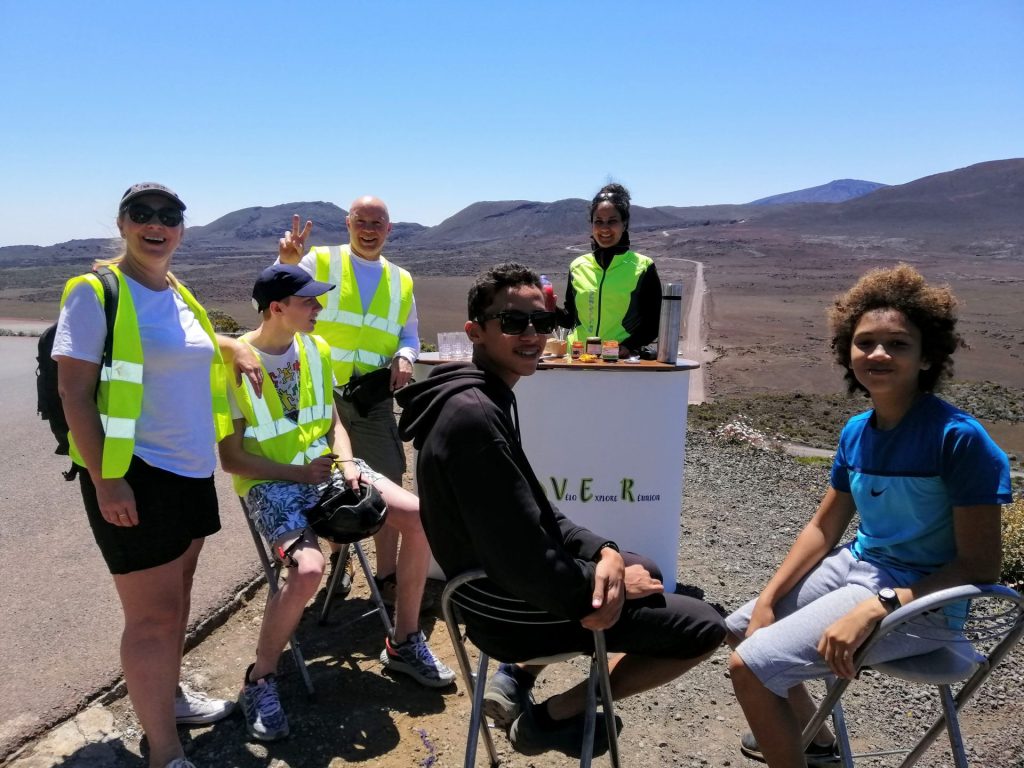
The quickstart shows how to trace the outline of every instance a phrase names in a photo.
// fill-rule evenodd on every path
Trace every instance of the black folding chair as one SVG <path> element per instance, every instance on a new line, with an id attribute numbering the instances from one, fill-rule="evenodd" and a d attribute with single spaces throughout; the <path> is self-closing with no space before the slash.
<path id="1" fill-rule="evenodd" d="M 946 642 L 944 646 L 929 653 L 871 665 L 873 671 L 907 681 L 937 686 L 943 712 L 913 748 L 878 751 L 853 755 L 841 700 L 851 680 L 834 680 L 829 683 L 827 695 L 802 733 L 805 748 L 827 717 L 832 716 L 844 768 L 853 768 L 855 758 L 907 754 L 900 768 L 908 768 L 916 763 L 944 728 L 947 732 L 955 765 L 964 768 L 968 765 L 960 729 L 958 714 L 984 681 L 1024 635 L 1024 598 L 1014 590 L 1001 585 L 966 585 L 942 590 L 917 599 L 887 616 L 853 658 L 858 671 L 864 668 L 863 660 L 877 643 L 892 633 Z M 947 608 L 966 605 L 968 614 L 961 630 L 945 629 L 926 619 L 944 613 Z M 963 682 L 955 697 L 950 686 Z"/>
<path id="2" fill-rule="evenodd" d="M 478 734 L 483 736 L 491 766 L 497 766 L 499 762 L 493 741 L 483 715 L 483 699 L 489 662 L 488 650 L 479 648 L 479 660 L 475 675 L 465 646 L 466 640 L 459 627 L 459 618 L 471 621 L 473 616 L 514 625 L 531 625 L 543 632 L 543 626 L 570 623 L 567 619 L 556 617 L 523 601 L 491 591 L 485 571 L 478 569 L 460 574 L 447 582 L 442 594 L 442 610 L 467 688 L 471 692 L 472 708 L 464 764 L 465 768 L 475 768 Z M 585 723 L 580 765 L 585 768 L 591 764 L 597 716 L 597 690 L 600 685 L 602 707 L 605 719 L 611 764 L 616 768 L 620 766 L 616 728 L 604 633 L 597 629 L 594 633 L 594 652 L 581 651 L 528 660 L 526 664 L 546 664 L 560 662 L 582 655 L 591 655 L 591 662 L 585 713 Z"/>

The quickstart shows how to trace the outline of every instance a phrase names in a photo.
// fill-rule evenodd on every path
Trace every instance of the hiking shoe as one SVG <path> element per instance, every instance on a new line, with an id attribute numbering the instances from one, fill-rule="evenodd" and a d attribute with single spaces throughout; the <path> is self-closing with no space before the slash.
<path id="1" fill-rule="evenodd" d="M 813 742 L 805 749 L 805 757 L 808 766 L 819 766 L 832 764 L 841 761 L 837 743 L 834 739 L 830 745 L 821 745 Z M 741 753 L 750 758 L 762 762 L 766 762 L 764 757 L 754 736 L 751 732 L 745 732 L 741 738 L 741 743 L 740 747 Z"/>
<path id="2" fill-rule="evenodd" d="M 230 715 L 236 709 L 233 701 L 209 697 L 204 693 L 191 690 L 185 686 L 179 685 L 176 692 L 174 704 L 175 717 L 177 725 L 202 725 L 216 722 Z"/>
<path id="3" fill-rule="evenodd" d="M 438 688 L 447 686 L 454 683 L 455 673 L 436 657 L 428 646 L 422 630 L 408 635 L 406 642 L 394 644 L 389 636 L 385 641 L 385 647 L 380 656 L 381 663 L 391 671 L 407 674 L 426 687 Z"/>
<path id="4" fill-rule="evenodd" d="M 488 680 L 485 690 L 483 708 L 484 714 L 492 719 L 497 727 L 507 730 L 524 709 L 533 703 L 532 687 L 521 686 L 514 676 L 504 671 L 499 667 Z"/>
<path id="5" fill-rule="evenodd" d="M 332 552 L 329 557 L 330 569 L 330 575 L 327 579 L 325 589 L 329 588 L 339 563 L 341 553 L 345 552 L 345 560 L 341 567 L 345 568 L 335 585 L 333 592 L 326 597 L 337 597 L 343 599 L 351 593 L 354 571 L 354 564 L 349 546 L 345 545 L 341 549 Z"/>
<path id="6" fill-rule="evenodd" d="M 280 704 L 275 674 L 270 673 L 255 682 L 249 682 L 249 674 L 255 665 L 250 665 L 243 680 L 243 685 L 239 698 L 239 703 L 243 710 L 248 734 L 259 741 L 272 741 L 284 738 L 289 734 L 288 720 Z"/>
<path id="7" fill-rule="evenodd" d="M 564 721 L 557 721 L 557 727 L 552 729 L 542 729 L 537 725 L 534 715 L 535 705 L 525 707 L 512 725 L 509 732 L 509 740 L 516 751 L 522 754 L 533 756 L 550 751 L 557 751 L 577 759 L 581 756 L 585 719 L 583 712 Z M 598 712 L 596 716 L 593 751 L 594 757 L 605 754 L 609 748 L 604 712 Z M 616 733 L 622 732 L 622 720 L 616 716 L 615 721 Z"/>
<path id="8" fill-rule="evenodd" d="M 197 768 L 194 764 L 188 760 L 184 758 L 177 758 L 166 764 L 165 768 Z"/>
<path id="9" fill-rule="evenodd" d="M 373 577 L 382 599 L 385 605 L 389 610 L 393 610 L 397 599 L 397 589 L 396 574 L 393 573 L 383 577 Z M 435 607 L 436 603 L 434 598 L 424 590 L 421 601 L 420 610 L 420 614 L 432 611 Z"/>

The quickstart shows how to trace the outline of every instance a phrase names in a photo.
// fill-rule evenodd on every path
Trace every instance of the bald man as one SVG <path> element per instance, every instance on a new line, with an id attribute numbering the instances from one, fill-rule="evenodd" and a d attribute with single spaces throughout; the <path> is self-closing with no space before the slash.
<path id="1" fill-rule="evenodd" d="M 279 242 L 279 262 L 299 265 L 316 279 L 337 286 L 319 299 L 324 307 L 313 330 L 332 346 L 332 364 L 339 389 L 352 379 L 383 368 L 390 368 L 388 387 L 392 393 L 409 383 L 420 348 L 412 278 L 406 270 L 387 261 L 381 254 L 392 227 L 387 206 L 381 199 L 365 195 L 352 202 L 346 220 L 350 243 L 346 245 L 313 247 L 305 253 L 306 242 L 313 229 L 311 220 L 300 228 L 301 216 L 293 215 L 292 227 Z M 398 436 L 391 398 L 386 398 L 361 412 L 356 405 L 336 395 L 339 417 L 349 435 L 355 455 L 400 486 L 406 466 L 403 446 Z M 402 581 L 421 580 L 417 590 L 422 592 L 426 571 L 403 579 L 408 568 L 397 556 L 398 535 L 386 527 L 375 536 L 378 585 L 386 601 L 401 606 L 403 590 L 416 588 Z"/>

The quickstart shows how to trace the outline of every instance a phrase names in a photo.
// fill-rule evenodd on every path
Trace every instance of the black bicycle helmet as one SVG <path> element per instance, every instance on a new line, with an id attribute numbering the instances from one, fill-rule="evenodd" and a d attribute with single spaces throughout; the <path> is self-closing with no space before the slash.
<path id="1" fill-rule="evenodd" d="M 360 490 L 356 491 L 347 486 L 341 488 L 334 486 L 327 489 L 319 501 L 305 513 L 312 528 L 317 535 L 339 544 L 355 542 L 373 535 L 384 525 L 387 513 L 387 506 L 379 491 L 372 485 L 360 483 Z"/>

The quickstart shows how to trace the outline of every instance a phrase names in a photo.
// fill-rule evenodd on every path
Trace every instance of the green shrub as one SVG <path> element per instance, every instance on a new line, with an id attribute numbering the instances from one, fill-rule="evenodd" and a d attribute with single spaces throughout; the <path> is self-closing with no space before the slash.
<path id="1" fill-rule="evenodd" d="M 1003 556 L 1001 580 L 1005 583 L 1011 585 L 1021 585 L 1024 581 L 1024 498 L 1019 498 L 1012 503 L 1003 507 L 1002 522 L 1002 536 Z"/>
<path id="2" fill-rule="evenodd" d="M 238 334 L 245 330 L 235 319 L 223 311 L 211 308 L 208 312 L 208 316 L 216 332 L 224 334 Z"/>
<path id="3" fill-rule="evenodd" d="M 830 466 L 833 462 L 833 457 L 813 456 L 796 456 L 795 461 L 799 464 L 811 466 L 827 465 Z"/>

